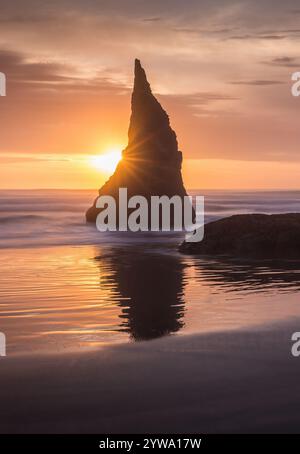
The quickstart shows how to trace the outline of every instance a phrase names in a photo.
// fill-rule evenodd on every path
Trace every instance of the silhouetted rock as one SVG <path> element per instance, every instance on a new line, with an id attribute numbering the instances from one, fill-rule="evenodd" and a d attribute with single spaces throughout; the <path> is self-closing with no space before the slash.
<path id="1" fill-rule="evenodd" d="M 99 195 L 112 195 L 117 201 L 119 188 L 128 188 L 128 198 L 134 195 L 140 195 L 145 197 L 166 195 L 170 197 L 174 195 L 187 196 L 183 183 L 181 173 L 182 154 L 178 149 L 177 136 L 170 126 L 169 117 L 152 93 L 144 71 L 139 60 L 135 60 L 135 75 L 131 106 L 132 110 L 128 135 L 128 146 L 123 150 L 122 157 L 114 173 L 99 191 Z M 94 222 L 100 210 L 95 207 L 95 203 L 86 213 L 87 222 Z"/>
<path id="2" fill-rule="evenodd" d="M 296 213 L 289 214 L 278 214 L 270 215 L 260 214 L 236 215 L 209 223 L 205 225 L 204 241 L 193 243 L 182 242 L 179 251 L 190 254 L 209 255 L 218 256 L 223 255 L 243 257 L 278 259 L 300 259 L 300 214 Z"/>

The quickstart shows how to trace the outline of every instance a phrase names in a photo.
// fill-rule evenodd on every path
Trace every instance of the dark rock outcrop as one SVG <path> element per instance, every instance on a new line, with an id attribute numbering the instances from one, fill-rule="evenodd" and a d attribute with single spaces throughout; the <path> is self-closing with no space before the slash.
<path id="1" fill-rule="evenodd" d="M 114 173 L 99 191 L 99 195 L 109 195 L 114 197 L 117 202 L 119 188 L 128 188 L 128 198 L 134 195 L 142 195 L 148 199 L 152 196 L 166 195 L 170 197 L 176 195 L 183 197 L 187 195 L 183 184 L 181 173 L 182 154 L 178 149 L 177 136 L 170 126 L 169 117 L 152 93 L 144 71 L 139 60 L 135 60 L 135 75 L 131 106 L 132 110 L 128 135 L 128 146 L 123 150 L 122 157 Z M 95 222 L 99 209 L 95 207 L 95 203 L 86 213 L 87 222 Z"/>
<path id="2" fill-rule="evenodd" d="M 260 214 L 236 215 L 209 223 L 205 225 L 205 230 L 203 242 L 193 243 L 182 242 L 179 251 L 189 254 L 221 256 L 235 256 L 245 258 L 288 259 L 300 259 L 300 213 L 292 213 L 288 214 L 278 214 L 270 215 Z"/>

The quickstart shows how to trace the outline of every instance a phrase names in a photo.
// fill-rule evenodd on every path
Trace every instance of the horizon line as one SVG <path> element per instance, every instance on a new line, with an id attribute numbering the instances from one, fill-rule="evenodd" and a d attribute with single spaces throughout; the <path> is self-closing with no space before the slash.
<path id="1" fill-rule="evenodd" d="M 268 192 L 296 192 L 300 191 L 300 187 L 298 188 L 241 188 L 188 188 L 187 191 L 238 191 L 243 192 L 252 191 L 263 192 L 261 191 Z M 42 188 L 36 187 L 38 188 L 0 188 L 0 191 L 94 191 L 98 192 L 100 188 L 50 188 L 52 187 L 46 188 Z"/>

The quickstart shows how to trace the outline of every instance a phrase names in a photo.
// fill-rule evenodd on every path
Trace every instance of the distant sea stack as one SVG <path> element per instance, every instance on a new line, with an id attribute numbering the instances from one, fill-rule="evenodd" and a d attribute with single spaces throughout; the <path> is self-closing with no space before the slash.
<path id="1" fill-rule="evenodd" d="M 300 213 L 291 213 L 287 214 L 276 214 L 272 215 L 260 214 L 236 215 L 205 224 L 205 230 L 203 242 L 193 243 L 183 242 L 179 248 L 180 252 L 204 256 L 226 256 L 243 258 L 266 259 L 287 259 L 300 260 Z"/>
<path id="2" fill-rule="evenodd" d="M 157 196 L 166 195 L 170 197 L 177 195 L 183 197 L 187 195 L 183 182 L 181 173 L 182 153 L 178 149 L 176 134 L 171 128 L 168 115 L 152 93 L 144 70 L 141 65 L 140 61 L 135 59 L 134 84 L 131 103 L 131 115 L 128 136 L 128 146 L 122 151 L 122 159 L 119 163 L 114 173 L 99 191 L 99 195 L 111 195 L 118 201 L 119 188 L 128 188 L 128 198 L 134 195 L 140 195 L 145 197 L 149 200 L 151 196 Z M 99 211 L 95 205 L 97 198 L 92 207 L 88 209 L 86 216 L 87 222 L 95 222 Z"/>

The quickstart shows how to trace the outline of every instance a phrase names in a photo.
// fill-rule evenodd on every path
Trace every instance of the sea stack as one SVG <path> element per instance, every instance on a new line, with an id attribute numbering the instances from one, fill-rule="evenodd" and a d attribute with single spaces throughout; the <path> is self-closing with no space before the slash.
<path id="1" fill-rule="evenodd" d="M 128 144 L 122 153 L 122 159 L 119 163 L 114 173 L 99 191 L 99 195 L 111 195 L 118 201 L 119 188 L 127 188 L 128 196 L 140 195 L 146 197 L 148 201 L 151 196 L 159 196 L 166 195 L 170 197 L 178 195 L 182 198 L 187 195 L 183 182 L 181 173 L 182 153 L 178 149 L 177 137 L 170 125 L 169 117 L 153 94 L 140 60 L 135 59 L 134 84 L 131 103 L 131 115 L 128 136 Z M 96 200 L 92 207 L 87 210 L 86 217 L 87 222 L 95 222 L 100 210 L 95 207 Z"/>

